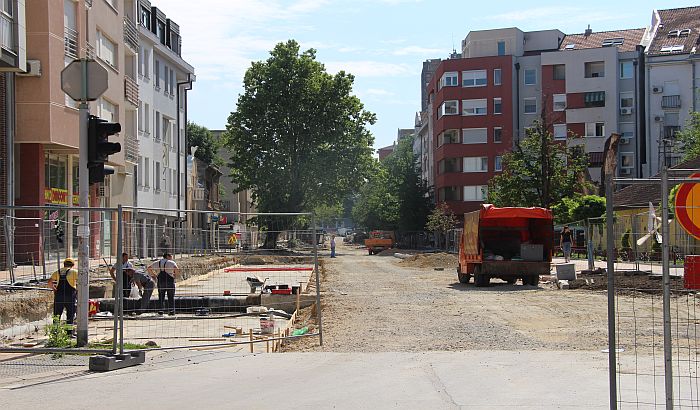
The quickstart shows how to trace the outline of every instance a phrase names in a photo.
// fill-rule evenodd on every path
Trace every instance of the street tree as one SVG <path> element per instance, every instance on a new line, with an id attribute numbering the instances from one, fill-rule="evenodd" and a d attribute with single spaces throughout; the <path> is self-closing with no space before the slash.
<path id="1" fill-rule="evenodd" d="M 399 224 L 400 203 L 397 195 L 392 191 L 391 187 L 389 171 L 376 160 L 373 167 L 373 172 L 360 189 L 352 209 L 352 215 L 354 223 L 372 230 L 394 230 L 398 228 Z"/>
<path id="2" fill-rule="evenodd" d="M 244 92 L 239 96 L 236 109 L 229 115 L 224 140 L 231 153 L 230 163 L 232 180 L 236 183 L 238 191 L 250 189 L 257 208 L 260 212 L 295 212 L 308 211 L 324 204 L 336 204 L 358 189 L 370 170 L 373 138 L 367 127 L 376 121 L 375 115 L 365 110 L 360 100 L 351 93 L 355 77 L 342 71 L 336 74 L 328 74 L 323 64 L 316 60 L 316 51 L 312 49 L 302 52 L 297 41 L 291 40 L 275 45 L 267 60 L 254 62 L 244 75 Z M 264 247 L 275 247 L 276 234 L 267 234 Z M 264 230 L 266 222 L 258 220 Z"/>
<path id="3" fill-rule="evenodd" d="M 430 232 L 442 234 L 441 236 L 445 237 L 445 248 L 447 248 L 448 243 L 446 235 L 450 229 L 454 229 L 458 221 L 454 214 L 445 202 L 441 202 L 434 208 L 428 217 L 425 229 Z"/>
<path id="4" fill-rule="evenodd" d="M 563 198 L 571 197 L 578 192 L 585 192 L 589 185 L 583 176 L 587 167 L 588 159 L 582 147 L 571 143 L 574 138 L 570 136 L 566 141 L 556 141 L 543 120 L 537 120 L 526 132 L 526 137 L 516 143 L 514 150 L 503 155 L 503 172 L 492 179 L 488 191 L 488 200 L 498 206 L 536 206 L 549 208 L 557 203 Z"/>
<path id="5" fill-rule="evenodd" d="M 684 161 L 700 157 L 700 112 L 691 112 L 690 117 L 686 123 L 684 128 L 676 134 L 676 139 L 681 143 L 683 155 L 683 161 Z"/>
<path id="6" fill-rule="evenodd" d="M 186 152 L 189 154 L 192 147 L 197 147 L 194 156 L 208 165 L 219 163 L 221 160 L 218 155 L 218 151 L 220 147 L 220 143 L 216 140 L 211 132 L 208 128 L 198 125 L 192 122 L 187 122 L 187 148 Z"/>

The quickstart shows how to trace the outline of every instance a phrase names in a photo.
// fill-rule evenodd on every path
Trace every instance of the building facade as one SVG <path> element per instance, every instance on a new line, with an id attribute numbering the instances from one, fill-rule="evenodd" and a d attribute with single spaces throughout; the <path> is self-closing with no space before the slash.
<path id="1" fill-rule="evenodd" d="M 138 73 L 138 84 L 137 113 L 132 131 L 137 137 L 139 151 L 136 159 L 135 202 L 137 209 L 135 235 L 138 239 L 137 254 L 144 256 L 155 256 L 160 253 L 159 244 L 162 237 L 166 234 L 176 248 L 185 239 L 182 235 L 183 222 L 188 215 L 170 210 L 186 209 L 186 145 L 185 141 L 187 92 L 195 79 L 193 67 L 183 60 L 181 53 L 182 41 L 177 24 L 166 16 L 164 12 L 146 0 L 138 0 L 138 57 L 134 71 Z"/>

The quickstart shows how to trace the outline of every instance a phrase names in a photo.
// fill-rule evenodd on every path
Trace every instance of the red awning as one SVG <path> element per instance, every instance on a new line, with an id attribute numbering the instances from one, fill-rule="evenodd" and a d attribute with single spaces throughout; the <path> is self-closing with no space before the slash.
<path id="1" fill-rule="evenodd" d="M 489 204 L 483 204 L 480 213 L 480 219 L 510 218 L 546 219 L 553 220 L 553 215 L 551 211 L 547 209 L 534 207 L 530 208 L 508 207 L 499 208 Z"/>

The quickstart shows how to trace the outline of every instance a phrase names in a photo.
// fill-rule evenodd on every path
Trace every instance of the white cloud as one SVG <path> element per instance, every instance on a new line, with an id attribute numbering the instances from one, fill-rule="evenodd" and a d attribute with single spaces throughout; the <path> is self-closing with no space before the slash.
<path id="1" fill-rule="evenodd" d="M 327 70 L 334 73 L 343 70 L 358 77 L 375 77 L 398 76 L 413 76 L 418 73 L 417 69 L 413 65 L 405 64 L 389 63 L 374 61 L 334 61 L 325 63 Z"/>

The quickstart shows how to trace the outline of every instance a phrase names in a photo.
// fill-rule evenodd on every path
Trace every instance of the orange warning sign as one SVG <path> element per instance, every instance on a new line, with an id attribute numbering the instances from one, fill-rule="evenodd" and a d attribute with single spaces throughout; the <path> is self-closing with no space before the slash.
<path id="1" fill-rule="evenodd" d="M 675 215 L 681 226 L 691 235 L 697 239 L 700 239 L 700 183 L 682 183 L 676 195 L 675 202 Z M 694 173 L 689 178 L 700 178 L 700 173 Z"/>

